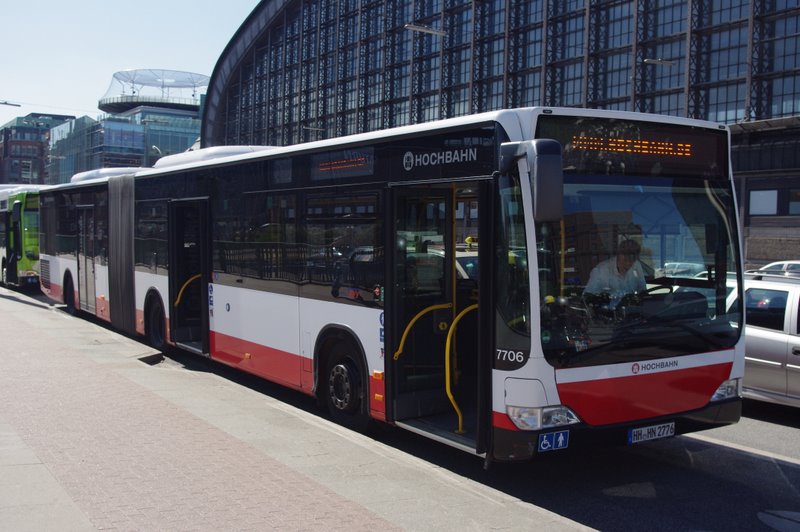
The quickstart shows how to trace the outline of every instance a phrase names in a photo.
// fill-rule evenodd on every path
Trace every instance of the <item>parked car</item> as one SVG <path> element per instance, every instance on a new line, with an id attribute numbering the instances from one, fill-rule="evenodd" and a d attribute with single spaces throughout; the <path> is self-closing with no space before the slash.
<path id="1" fill-rule="evenodd" d="M 760 274 L 745 274 L 744 285 L 746 359 L 742 395 L 747 398 L 792 406 L 800 407 L 800 331 L 797 324 L 800 319 L 800 278 Z"/>
<path id="2" fill-rule="evenodd" d="M 783 261 L 773 262 L 758 269 L 757 272 L 762 273 L 767 273 L 788 276 L 800 277 L 800 260 L 787 260 Z"/>

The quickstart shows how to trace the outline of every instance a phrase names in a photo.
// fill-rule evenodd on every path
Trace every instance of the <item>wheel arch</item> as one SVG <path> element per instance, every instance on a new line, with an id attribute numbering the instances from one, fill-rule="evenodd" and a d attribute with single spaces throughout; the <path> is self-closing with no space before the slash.
<path id="1" fill-rule="evenodd" d="M 350 327 L 339 324 L 330 324 L 323 327 L 317 337 L 314 348 L 314 386 L 313 390 L 316 397 L 320 400 L 320 374 L 326 368 L 330 354 L 335 345 L 342 343 L 350 344 L 358 358 L 365 373 L 363 376 L 366 392 L 369 393 L 369 369 L 364 348 L 356 333 Z"/>
<path id="2" fill-rule="evenodd" d="M 150 322 L 149 317 L 154 305 L 161 305 L 161 311 L 164 315 L 164 328 L 165 336 L 164 340 L 168 340 L 169 335 L 168 330 L 169 316 L 167 307 L 164 304 L 164 299 L 161 295 L 161 292 L 154 286 L 150 286 L 144 296 L 144 304 L 142 309 L 144 322 L 144 334 L 146 338 L 149 332 Z"/>

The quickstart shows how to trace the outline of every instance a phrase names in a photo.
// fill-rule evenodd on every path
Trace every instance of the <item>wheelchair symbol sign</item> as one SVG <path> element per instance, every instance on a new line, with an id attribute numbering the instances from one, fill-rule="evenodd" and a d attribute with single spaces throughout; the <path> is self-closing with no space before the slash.
<path id="1" fill-rule="evenodd" d="M 569 431 L 559 431 L 557 432 L 547 433 L 539 435 L 538 446 L 538 452 L 544 452 L 564 449 L 568 447 L 569 437 Z"/>

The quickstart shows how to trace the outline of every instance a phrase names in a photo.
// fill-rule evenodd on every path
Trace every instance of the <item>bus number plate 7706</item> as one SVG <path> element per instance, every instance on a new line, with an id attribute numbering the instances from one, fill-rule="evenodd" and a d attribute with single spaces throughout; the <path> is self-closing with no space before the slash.
<path id="1" fill-rule="evenodd" d="M 675 432 L 675 423 L 673 422 L 658 425 L 648 426 L 628 430 L 628 443 L 632 444 L 674 436 Z"/>

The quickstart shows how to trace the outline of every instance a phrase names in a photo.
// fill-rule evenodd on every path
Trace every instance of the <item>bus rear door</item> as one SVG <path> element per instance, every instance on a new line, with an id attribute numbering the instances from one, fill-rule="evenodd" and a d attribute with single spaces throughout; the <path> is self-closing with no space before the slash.
<path id="1" fill-rule="evenodd" d="M 208 335 L 209 326 L 208 311 L 209 249 L 208 234 L 208 198 L 194 198 L 192 199 L 170 201 L 168 212 L 169 240 L 169 280 L 170 328 L 172 340 L 180 347 L 192 352 L 205 355 L 209 354 Z"/>
<path id="2" fill-rule="evenodd" d="M 94 315 L 96 307 L 95 270 L 95 232 L 94 205 L 77 205 L 78 234 L 77 273 L 79 300 L 79 308 Z"/>

